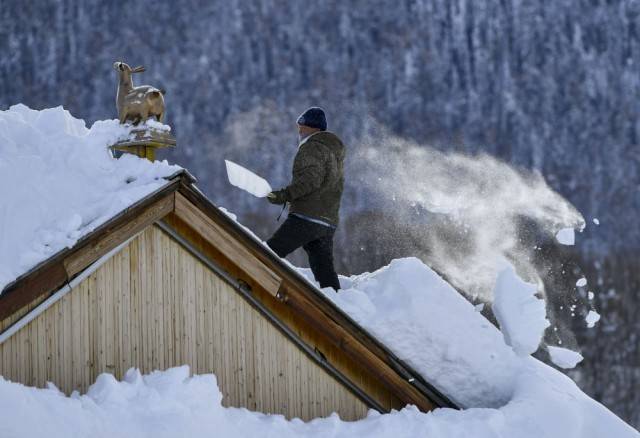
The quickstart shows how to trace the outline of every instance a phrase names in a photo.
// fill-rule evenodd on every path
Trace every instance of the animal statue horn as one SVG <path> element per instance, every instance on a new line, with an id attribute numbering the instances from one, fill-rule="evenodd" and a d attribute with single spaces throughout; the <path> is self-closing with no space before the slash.
<path id="1" fill-rule="evenodd" d="M 135 87 L 133 85 L 131 74 L 146 71 L 143 66 L 132 68 L 127 64 L 123 62 L 114 62 L 113 66 L 118 75 L 119 81 L 116 101 L 116 105 L 118 110 L 118 117 L 121 124 L 130 121 L 136 126 L 139 122 L 144 122 L 150 117 L 155 117 L 159 122 L 163 122 L 165 109 L 164 100 L 164 91 L 148 85 L 144 85 Z"/>

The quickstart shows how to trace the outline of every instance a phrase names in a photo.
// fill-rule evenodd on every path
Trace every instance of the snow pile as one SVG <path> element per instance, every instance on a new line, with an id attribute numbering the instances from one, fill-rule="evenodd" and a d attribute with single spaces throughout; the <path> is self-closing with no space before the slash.
<path id="1" fill-rule="evenodd" d="M 494 290 L 494 300 L 492 308 L 499 324 L 507 345 L 511 346 L 518 355 L 523 356 L 530 355 L 537 350 L 545 330 L 550 324 L 546 317 L 545 301 L 535 296 L 537 289 L 536 285 L 525 282 L 517 275 L 513 266 L 509 265 L 499 273 Z"/>
<path id="2" fill-rule="evenodd" d="M 636 437 L 640 435 L 600 404 L 587 396 L 565 375 L 529 356 L 519 356 L 504 341 L 503 335 L 478 312 L 475 307 L 420 260 L 413 258 L 393 260 L 390 265 L 375 272 L 340 279 L 344 289 L 338 294 L 328 287 L 322 292 L 340 307 L 445 394 L 467 409 L 464 413 L 451 414 L 452 421 L 462 421 L 463 415 L 480 411 L 484 412 L 494 428 L 490 434 L 484 435 L 470 428 L 464 436 L 484 437 L 490 436 L 599 438 L 603 436 Z M 570 359 L 577 362 L 577 353 L 566 351 L 560 353 L 567 366 Z M 541 322 L 540 312 L 536 309 L 534 321 Z M 505 274 L 507 278 L 515 282 L 511 274 Z M 305 275 L 310 276 L 309 270 L 302 270 Z"/>
<path id="3" fill-rule="evenodd" d="M 417 258 L 393 260 L 389 265 L 375 272 L 341 279 L 342 290 L 337 294 L 331 289 L 323 289 L 324 294 L 432 383 L 436 383 L 445 394 L 464 406 L 499 407 L 511 398 L 518 370 L 518 359 L 511 348 L 505 344 L 501 333 L 452 287 Z"/>
<path id="4" fill-rule="evenodd" d="M 98 121 L 88 130 L 83 120 L 77 119 L 61 107 L 35 111 L 23 105 L 16 105 L 5 111 L 0 111 L 0 186 L 3 187 L 0 206 L 0 290 L 19 276 L 63 248 L 72 246 L 77 240 L 121 211 L 166 183 L 163 178 L 179 170 L 179 166 L 169 166 L 166 161 L 154 163 L 126 154 L 116 161 L 106 147 L 129 135 L 129 130 L 114 120 Z"/>
<path id="5" fill-rule="evenodd" d="M 240 408 L 226 408 L 221 406 L 222 397 L 213 375 L 189 376 L 189 368 L 185 366 L 143 376 L 136 370 L 129 370 L 121 383 L 108 374 L 101 374 L 85 395 L 73 394 L 68 398 L 53 386 L 47 389 L 34 389 L 0 379 L 0 428 L 3 438 L 33 438 L 45 436 L 52 438 L 81 437 L 99 438 L 116 436 L 161 438 L 178 436 L 235 438 L 260 436 L 286 438 L 343 437 L 436 438 L 459 437 L 490 438 L 516 437 L 521 438 L 584 438 L 609 436 L 618 438 L 637 437 L 637 432 L 605 412 L 603 408 L 585 396 L 575 398 L 572 394 L 553 389 L 569 385 L 561 375 L 549 376 L 546 385 L 541 385 L 534 366 L 515 390 L 513 402 L 500 409 L 469 409 L 465 411 L 441 409 L 425 414 L 410 406 L 383 416 L 371 410 L 368 417 L 356 422 L 343 422 L 335 415 L 305 423 L 297 419 L 289 421 L 282 416 L 257 413 Z M 586 411 L 593 416 L 582 416 Z"/>

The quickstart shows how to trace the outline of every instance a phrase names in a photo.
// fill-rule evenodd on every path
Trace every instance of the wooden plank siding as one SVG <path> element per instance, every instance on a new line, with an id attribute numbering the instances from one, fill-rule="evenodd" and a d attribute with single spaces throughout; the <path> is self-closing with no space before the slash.
<path id="1" fill-rule="evenodd" d="M 295 332 L 297 336 L 325 357 L 327 362 L 336 368 L 352 382 L 364 391 L 381 406 L 386 410 L 399 409 L 406 405 L 386 383 L 378 377 L 376 373 L 372 373 L 364 363 L 354 360 L 344 353 L 345 344 L 325 335 L 322 330 L 318 330 L 304 314 L 273 296 L 271 292 L 264 289 L 260 283 L 247 276 L 244 271 L 238 268 L 231 259 L 216 246 L 212 245 L 208 240 L 185 222 L 176 214 L 170 214 L 162 220 L 192 245 L 200 252 L 217 263 L 234 278 L 240 279 L 247 283 L 255 297 L 275 316 Z M 176 205 L 179 197 L 176 196 Z M 306 381 L 299 384 L 307 384 Z"/>
<path id="2" fill-rule="evenodd" d="M 50 380 L 68 394 L 73 390 L 85 391 L 101 372 L 110 372 L 120 379 L 130 367 L 140 368 L 143 373 L 184 364 L 190 365 L 193 373 L 215 373 L 226 406 L 238 406 L 269 413 L 277 413 L 306 420 L 338 411 L 343 419 L 353 420 L 364 417 L 368 409 L 364 403 L 312 360 L 247 302 L 239 293 L 156 226 L 148 226 L 144 231 L 70 292 L 0 346 L 0 376 L 29 385 L 43 387 Z M 385 388 L 347 359 L 338 349 L 324 342 L 287 308 L 278 303 L 267 289 L 255 287 L 255 293 L 262 294 L 284 310 L 283 316 L 310 345 L 317 346 L 331 363 L 342 364 L 341 369 L 351 369 L 350 378 L 373 394 L 384 406 L 398 407 L 402 404 Z M 186 226 L 182 231 L 193 235 L 212 256 L 216 250 Z M 218 251 L 218 259 L 226 260 Z"/>
<path id="3" fill-rule="evenodd" d="M 175 196 L 175 212 L 180 218 L 191 226 L 201 235 L 220 250 L 233 264 L 245 272 L 263 288 L 275 297 L 283 280 L 278 276 L 236 239 L 231 236 L 228 232 L 178 192 Z"/>
<path id="4" fill-rule="evenodd" d="M 174 192 L 182 179 L 178 178 L 169 182 L 158 191 L 142 199 L 123 211 L 82 238 L 72 247 L 61 250 L 20 277 L 0 291 L 0 321 L 23 311 L 25 307 L 31 305 L 36 301 L 45 300 L 42 296 L 50 294 L 61 287 L 89 265 L 119 244 L 161 218 L 174 209 Z"/>

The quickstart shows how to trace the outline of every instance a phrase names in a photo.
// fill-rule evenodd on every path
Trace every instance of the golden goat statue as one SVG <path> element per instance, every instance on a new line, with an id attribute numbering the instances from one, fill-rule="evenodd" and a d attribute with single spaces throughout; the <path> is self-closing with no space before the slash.
<path id="1" fill-rule="evenodd" d="M 139 66 L 132 69 L 129 65 L 123 62 L 114 62 L 113 66 L 118 75 L 119 79 L 116 102 L 118 113 L 118 117 L 121 124 L 129 120 L 136 124 L 140 122 L 144 122 L 150 117 L 155 117 L 159 122 L 163 122 L 165 109 L 164 98 L 164 91 L 148 85 L 133 87 L 131 74 L 145 71 L 145 67 Z"/>

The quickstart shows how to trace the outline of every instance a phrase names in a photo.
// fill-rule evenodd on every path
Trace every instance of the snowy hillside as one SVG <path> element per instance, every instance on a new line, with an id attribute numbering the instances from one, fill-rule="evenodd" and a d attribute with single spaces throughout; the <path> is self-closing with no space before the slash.
<path id="1" fill-rule="evenodd" d="M 85 395 L 72 394 L 69 398 L 55 389 L 34 389 L 0 379 L 0 437 L 134 436 L 207 436 L 340 437 L 373 436 L 387 437 L 562 438 L 640 437 L 638 433 L 600 404 L 586 396 L 569 378 L 528 355 L 538 347 L 546 322 L 544 309 L 530 285 L 520 280 L 514 269 L 506 264 L 497 281 L 495 294 L 503 332 L 498 330 L 442 278 L 416 258 L 399 259 L 373 273 L 341 278 L 343 290 L 338 294 L 327 288 L 323 293 L 429 381 L 466 409 L 462 410 L 440 409 L 426 415 L 411 407 L 384 416 L 372 411 L 367 419 L 347 424 L 334 417 L 306 422 L 221 406 L 221 395 L 213 375 L 189 377 L 188 367 L 155 372 L 145 377 L 130 369 L 122 383 L 103 373 Z M 19 105 L 0 113 L 0 172 L 4 188 L 0 218 L 0 287 L 85 234 L 138 199 L 159 188 L 178 167 L 125 155 L 117 161 L 106 152 L 106 144 L 129 133 L 114 121 L 97 122 L 90 129 L 61 108 L 37 111 Z M 308 277 L 309 270 L 299 270 Z"/>

